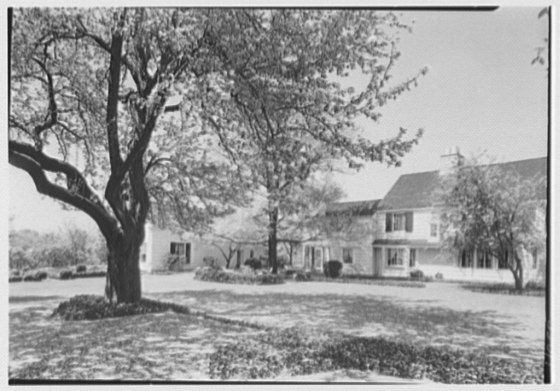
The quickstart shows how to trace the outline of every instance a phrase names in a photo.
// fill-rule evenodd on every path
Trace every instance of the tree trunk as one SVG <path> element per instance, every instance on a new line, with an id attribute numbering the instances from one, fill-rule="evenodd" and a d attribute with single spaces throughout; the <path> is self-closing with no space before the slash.
<path id="1" fill-rule="evenodd" d="M 516 269 L 513 273 L 515 282 L 515 289 L 520 291 L 524 289 L 523 263 L 521 258 L 516 254 L 514 255 L 516 264 Z"/>
<path id="2" fill-rule="evenodd" d="M 140 301 L 141 297 L 141 278 L 139 264 L 140 247 L 142 243 L 139 237 L 131 235 L 131 237 L 114 241 L 108 245 L 108 267 L 106 281 L 105 296 L 111 303 L 116 295 L 116 303 L 134 303 Z"/>
<path id="3" fill-rule="evenodd" d="M 272 266 L 272 274 L 278 274 L 277 249 L 277 235 L 278 213 L 278 207 L 273 207 L 269 213 L 269 221 L 268 244 L 268 258 L 269 266 Z"/>

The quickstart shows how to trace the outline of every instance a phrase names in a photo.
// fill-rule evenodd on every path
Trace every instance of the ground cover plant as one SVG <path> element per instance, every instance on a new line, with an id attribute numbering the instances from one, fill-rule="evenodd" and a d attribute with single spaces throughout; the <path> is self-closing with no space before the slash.
<path id="1" fill-rule="evenodd" d="M 209 281 L 232 284 L 252 284 L 265 285 L 280 284 L 284 283 L 284 279 L 281 275 L 277 275 L 265 273 L 226 271 L 220 268 L 202 267 L 195 270 L 194 278 L 203 281 Z"/>
<path id="2" fill-rule="evenodd" d="M 286 372 L 292 375 L 297 375 L 342 369 L 372 370 L 383 374 L 413 379 L 427 378 L 436 382 L 451 383 L 543 383 L 543 367 L 518 361 L 489 357 L 441 347 L 426 347 L 379 338 L 357 337 L 334 333 L 329 333 L 318 336 L 310 334 L 301 329 L 290 328 L 270 331 L 260 335 L 255 339 L 244 339 L 220 346 L 210 357 L 210 377 L 219 379 L 240 378 L 272 378 Z"/>

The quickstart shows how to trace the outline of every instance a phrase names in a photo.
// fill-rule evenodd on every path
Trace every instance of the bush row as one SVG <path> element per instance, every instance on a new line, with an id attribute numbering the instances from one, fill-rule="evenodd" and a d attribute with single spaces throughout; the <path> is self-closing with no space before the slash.
<path id="1" fill-rule="evenodd" d="M 298 274 L 303 274 L 305 278 L 293 278 L 297 281 L 323 281 L 341 283 L 352 283 L 365 284 L 391 286 L 421 288 L 425 288 L 426 286 L 424 282 L 417 280 L 412 280 L 406 277 L 383 278 L 365 275 L 344 275 L 340 278 L 332 279 L 321 275 L 308 272 L 299 272 L 292 272 Z"/>
<path id="2" fill-rule="evenodd" d="M 195 270 L 194 278 L 203 281 L 209 281 L 234 284 L 252 284 L 267 285 L 284 283 L 284 279 L 281 275 L 277 275 L 265 273 L 239 272 L 226 271 L 220 268 L 202 267 Z"/>
<path id="3" fill-rule="evenodd" d="M 544 285 L 544 283 L 533 282 L 529 282 L 523 290 L 516 290 L 512 284 L 500 283 L 495 284 L 487 283 L 467 283 L 462 285 L 463 288 L 475 292 L 483 293 L 502 294 L 516 295 L 535 296 L 545 296 L 546 292 Z"/>
<path id="4" fill-rule="evenodd" d="M 407 343 L 395 342 L 380 338 L 355 337 L 332 333 L 319 336 L 311 336 L 300 329 L 289 329 L 269 331 L 256 339 L 244 339 L 237 342 L 219 346 L 215 352 L 210 355 L 209 369 L 210 377 L 215 379 L 244 378 L 272 378 L 284 372 L 296 375 L 343 369 L 351 369 L 376 372 L 387 375 L 413 379 L 427 378 L 436 382 L 449 383 L 543 383 L 543 366 L 510 360 L 494 358 L 441 347 L 420 347 Z"/>

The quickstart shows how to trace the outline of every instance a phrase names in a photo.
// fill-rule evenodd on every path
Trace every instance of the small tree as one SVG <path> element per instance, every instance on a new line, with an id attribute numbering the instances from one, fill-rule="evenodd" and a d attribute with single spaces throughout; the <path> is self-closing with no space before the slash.
<path id="1" fill-rule="evenodd" d="M 459 250 L 470 250 L 474 249 L 487 252 L 497 259 L 500 265 L 505 265 L 513 274 L 516 289 L 520 290 L 524 289 L 524 255 L 532 252 L 535 248 L 540 249 L 544 247 L 546 232 L 544 220 L 546 203 L 544 190 L 545 186 L 545 176 L 527 178 L 520 175 L 512 165 L 480 165 L 476 158 L 457 166 L 454 170 L 443 178 L 440 196 L 443 203 L 441 217 L 444 242 L 448 248 Z"/>

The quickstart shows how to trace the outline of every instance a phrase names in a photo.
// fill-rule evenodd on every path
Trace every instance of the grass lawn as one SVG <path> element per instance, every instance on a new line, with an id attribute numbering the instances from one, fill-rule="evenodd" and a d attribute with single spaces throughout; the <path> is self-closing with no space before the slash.
<path id="1" fill-rule="evenodd" d="M 66 321 L 49 317 L 59 301 L 54 300 L 39 300 L 32 298 L 13 303 L 10 313 L 9 377 L 20 379 L 89 379 L 162 380 L 208 379 L 208 354 L 214 350 L 215 345 L 234 341 L 243 336 L 258 334 L 258 330 L 172 312 L 90 321 Z"/>
<path id="2" fill-rule="evenodd" d="M 429 284 L 424 289 L 356 284 L 337 284 L 316 282 L 290 283 L 273 286 L 234 285 L 195 281 L 189 273 L 165 276 L 143 275 L 143 285 L 146 297 L 187 305 L 191 309 L 222 317 L 258 323 L 273 327 L 300 326 L 312 334 L 325 331 L 343 332 L 355 336 L 379 336 L 398 342 L 409 342 L 417 346 L 444 346 L 521 363 L 537 368 L 542 365 L 544 352 L 544 298 L 474 293 L 452 284 Z M 109 379 L 168 380 L 209 379 L 209 357 L 219 346 L 257 338 L 264 331 L 174 312 L 92 321 L 66 322 L 49 316 L 57 305 L 66 298 L 81 293 L 101 294 L 104 280 L 88 279 L 77 285 L 75 281 L 60 281 L 10 284 L 10 341 L 9 370 L 10 378 L 49 379 Z M 335 381 L 371 380 L 371 372 L 339 371 L 296 379 Z M 281 373 L 276 379 L 292 380 L 290 373 Z"/>

